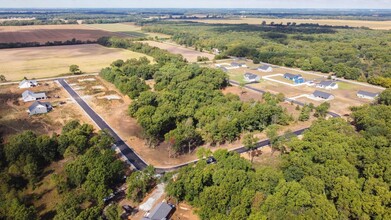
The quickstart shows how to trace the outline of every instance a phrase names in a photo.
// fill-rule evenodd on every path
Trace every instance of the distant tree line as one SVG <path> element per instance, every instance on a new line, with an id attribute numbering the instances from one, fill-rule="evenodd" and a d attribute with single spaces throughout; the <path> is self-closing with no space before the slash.
<path id="1" fill-rule="evenodd" d="M 55 46 L 70 45 L 89 44 L 93 44 L 97 43 L 97 41 L 85 40 L 87 41 L 78 40 L 74 38 L 72 40 L 60 41 L 49 41 L 45 43 L 33 42 L 18 42 L 4 43 L 0 43 L 0 49 L 15 48 L 33 47 L 50 46 Z"/>
<path id="2" fill-rule="evenodd" d="M 39 25 L 51 25 L 74 24 L 78 24 L 76 20 L 64 20 L 57 19 L 53 20 L 10 20 L 2 21 L 0 22 L 0 26 L 20 26 Z"/>

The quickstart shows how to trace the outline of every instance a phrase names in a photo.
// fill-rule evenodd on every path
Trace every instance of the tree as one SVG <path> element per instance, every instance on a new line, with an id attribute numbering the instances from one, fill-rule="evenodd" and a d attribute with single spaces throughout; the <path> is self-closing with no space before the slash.
<path id="1" fill-rule="evenodd" d="M 0 82 L 6 82 L 7 81 L 5 76 L 4 75 L 0 75 Z"/>
<path id="2" fill-rule="evenodd" d="M 330 103 L 326 102 L 323 102 L 323 103 L 316 107 L 315 110 L 314 116 L 316 117 L 320 117 L 322 118 L 326 117 L 328 111 L 330 107 Z"/>
<path id="3" fill-rule="evenodd" d="M 278 126 L 276 125 L 269 125 L 266 130 L 266 134 L 270 142 L 270 148 L 271 146 L 273 153 L 276 149 L 277 151 L 278 133 Z"/>
<path id="4" fill-rule="evenodd" d="M 255 137 L 253 134 L 249 133 L 247 134 L 245 134 L 243 138 L 243 144 L 246 149 L 249 150 L 250 160 L 252 163 L 253 161 L 253 151 L 256 150 L 257 146 L 257 142 L 259 141 L 259 138 Z"/>
<path id="5" fill-rule="evenodd" d="M 391 105 L 391 88 L 389 88 L 385 90 L 381 93 L 380 94 L 378 98 L 378 103 L 381 104 L 387 105 Z"/>
<path id="6" fill-rule="evenodd" d="M 70 65 L 69 69 L 70 73 L 75 74 L 73 75 L 78 75 L 82 73 L 78 65 L 73 65 L 75 64 L 71 65 Z"/>

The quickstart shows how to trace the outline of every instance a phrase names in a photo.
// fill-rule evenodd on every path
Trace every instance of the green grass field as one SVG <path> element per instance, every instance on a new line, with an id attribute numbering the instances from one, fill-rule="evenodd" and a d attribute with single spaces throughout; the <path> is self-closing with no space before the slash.
<path id="1" fill-rule="evenodd" d="M 147 37 L 151 37 L 156 38 L 154 37 L 163 38 L 170 38 L 170 36 L 168 35 L 157 33 L 150 33 L 142 31 L 141 27 L 135 25 L 131 23 L 116 23 L 114 24 L 90 24 L 87 26 L 94 28 L 107 31 L 112 32 L 120 33 L 126 36 L 137 38 Z"/>
<path id="2" fill-rule="evenodd" d="M 1 73 L 5 76 L 7 80 L 12 81 L 20 80 L 24 77 L 31 78 L 42 78 L 58 76 L 69 73 L 69 66 L 73 64 L 78 65 L 83 72 L 91 73 L 98 72 L 103 68 L 109 66 L 114 60 L 121 59 L 125 60 L 133 58 L 137 58 L 145 56 L 152 60 L 154 59 L 144 54 L 138 53 L 123 49 L 111 48 L 104 47 L 96 44 L 90 44 L 88 45 L 56 46 L 46 47 L 7 49 L 0 50 L 0 65 Z"/>

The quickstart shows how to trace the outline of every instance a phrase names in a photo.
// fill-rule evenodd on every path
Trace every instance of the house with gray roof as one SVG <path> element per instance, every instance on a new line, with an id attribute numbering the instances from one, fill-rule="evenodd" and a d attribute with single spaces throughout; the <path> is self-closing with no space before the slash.
<path id="1" fill-rule="evenodd" d="M 175 210 L 174 206 L 170 204 L 163 202 L 162 202 L 151 211 L 147 216 L 143 217 L 143 219 L 141 220 L 165 220 L 169 219 L 174 212 Z"/>
<path id="2" fill-rule="evenodd" d="M 367 92 L 368 91 L 359 90 L 357 93 L 357 97 L 367 99 L 373 100 L 374 99 L 379 95 L 379 93 Z"/>
<path id="3" fill-rule="evenodd" d="M 259 82 L 260 80 L 260 76 L 257 75 L 252 73 L 245 73 L 244 75 L 244 79 L 245 81 L 250 83 L 255 82 Z"/>
<path id="4" fill-rule="evenodd" d="M 321 88 L 329 90 L 334 89 L 338 89 L 338 84 L 334 81 L 322 81 L 316 85 L 317 88 Z"/>
<path id="5" fill-rule="evenodd" d="M 48 112 L 52 110 L 52 107 L 50 103 L 46 102 L 35 101 L 28 109 L 28 111 L 30 115 L 43 114 Z"/>
<path id="6" fill-rule="evenodd" d="M 36 80 L 25 80 L 27 79 L 24 80 L 20 82 L 18 87 L 21 88 L 29 88 L 33 87 L 38 86 L 38 84 Z"/>
<path id="7" fill-rule="evenodd" d="M 330 100 L 334 99 L 334 95 L 333 95 L 329 93 L 324 92 L 317 90 L 311 95 L 314 98 L 320 98 L 326 100 Z"/>
<path id="8" fill-rule="evenodd" d="M 305 80 L 302 76 L 302 75 L 299 74 L 285 73 L 283 77 L 286 79 L 290 80 L 294 82 L 294 84 L 301 84 L 305 82 Z"/>
<path id="9" fill-rule="evenodd" d="M 24 102 L 36 101 L 38 100 L 47 99 L 47 97 L 45 93 L 44 92 L 36 93 L 32 92 L 28 90 L 27 90 L 22 93 L 22 98 Z"/>
<path id="10" fill-rule="evenodd" d="M 257 69 L 258 71 L 265 72 L 272 72 L 273 70 L 273 68 L 269 65 L 264 64 L 264 65 L 259 66 Z"/>
<path id="11" fill-rule="evenodd" d="M 229 65 L 231 65 L 231 68 L 239 68 L 244 67 L 244 68 L 248 66 L 244 63 L 234 62 L 233 62 Z"/>

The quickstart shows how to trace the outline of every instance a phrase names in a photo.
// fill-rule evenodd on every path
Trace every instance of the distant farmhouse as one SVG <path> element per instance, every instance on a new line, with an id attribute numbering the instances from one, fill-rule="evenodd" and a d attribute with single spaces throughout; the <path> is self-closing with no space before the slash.
<path id="1" fill-rule="evenodd" d="M 367 99 L 373 100 L 374 99 L 380 94 L 378 93 L 374 93 L 360 90 L 360 91 L 357 92 L 357 97 Z"/>
<path id="2" fill-rule="evenodd" d="M 329 90 L 334 89 L 338 89 L 338 84 L 336 82 L 332 81 L 321 81 L 320 83 L 316 85 L 317 88 L 321 88 Z"/>
<path id="3" fill-rule="evenodd" d="M 232 62 L 230 65 L 232 66 L 230 68 L 234 69 L 237 68 L 245 68 L 248 66 L 244 63 Z"/>
<path id="4" fill-rule="evenodd" d="M 170 219 L 171 215 L 174 213 L 175 209 L 173 206 L 174 205 L 167 204 L 169 203 L 162 202 L 145 217 L 142 218 L 142 220 L 166 220 Z"/>
<path id="5" fill-rule="evenodd" d="M 24 102 L 36 101 L 38 100 L 47 99 L 47 97 L 45 93 L 43 92 L 39 93 L 35 93 L 28 90 L 26 90 L 26 91 L 22 93 L 22 98 Z"/>
<path id="6" fill-rule="evenodd" d="M 290 80 L 294 82 L 294 84 L 301 84 L 305 82 L 305 80 L 300 74 L 296 74 L 286 73 L 284 74 L 284 78 Z"/>
<path id="7" fill-rule="evenodd" d="M 272 72 L 273 70 L 273 68 L 269 65 L 264 64 L 264 65 L 258 67 L 257 70 L 263 72 Z"/>
<path id="8" fill-rule="evenodd" d="M 329 93 L 324 92 L 316 90 L 311 96 L 314 98 L 320 98 L 326 100 L 330 100 L 334 99 L 334 95 L 333 95 Z"/>
<path id="9" fill-rule="evenodd" d="M 29 88 L 37 86 L 38 84 L 36 80 L 24 80 L 20 82 L 18 87 L 21 88 Z"/>
<path id="10" fill-rule="evenodd" d="M 257 75 L 252 73 L 245 73 L 244 75 L 244 79 L 245 81 L 250 83 L 255 82 L 259 82 L 260 80 L 260 76 Z"/>
<path id="11" fill-rule="evenodd" d="M 46 102 L 42 102 L 36 101 L 28 108 L 28 111 L 30 115 L 43 114 L 48 112 L 52 110 L 52 108 L 51 104 Z"/>

